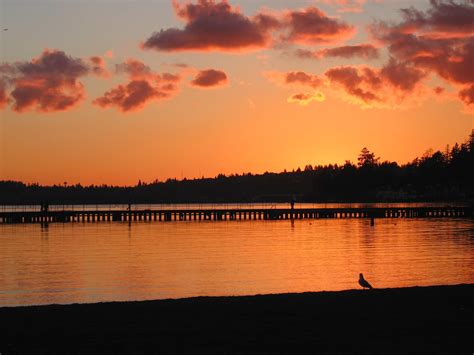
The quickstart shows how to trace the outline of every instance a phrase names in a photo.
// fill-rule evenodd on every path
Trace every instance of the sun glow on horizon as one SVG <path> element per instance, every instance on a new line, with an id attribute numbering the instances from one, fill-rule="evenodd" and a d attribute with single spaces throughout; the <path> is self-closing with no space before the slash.
<path id="1" fill-rule="evenodd" d="M 134 185 L 138 181 L 209 177 L 234 174 L 290 171 L 306 165 L 344 164 L 346 160 L 355 162 L 362 147 L 366 146 L 384 160 L 408 163 L 429 149 L 443 150 L 446 146 L 464 142 L 474 126 L 474 82 L 471 65 L 474 49 L 473 5 L 462 1 L 438 2 L 421 1 L 414 5 L 417 11 L 401 16 L 399 10 L 408 7 L 407 2 L 360 2 L 357 7 L 348 7 L 337 1 L 291 1 L 274 4 L 270 1 L 178 1 L 118 3 L 112 9 L 104 2 L 38 2 L 33 5 L 7 0 L 2 5 L 2 27 L 9 30 L 1 33 L 0 94 L 0 179 L 45 184 L 97 184 Z M 26 7 L 35 7 L 35 15 L 25 15 Z M 137 24 L 124 33 L 124 22 Z"/>

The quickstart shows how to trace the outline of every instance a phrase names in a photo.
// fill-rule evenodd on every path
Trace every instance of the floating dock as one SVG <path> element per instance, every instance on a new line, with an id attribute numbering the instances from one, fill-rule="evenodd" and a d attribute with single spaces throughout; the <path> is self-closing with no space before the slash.
<path id="1" fill-rule="evenodd" d="M 80 210 L 74 211 L 70 210 L 58 211 L 24 211 L 0 212 L 0 224 L 29 223 L 63 223 L 112 222 L 159 221 L 167 222 L 174 221 L 221 221 L 254 220 L 331 219 L 368 218 L 372 220 L 376 218 L 470 218 L 474 216 L 472 207 L 447 207 L 385 207 L 363 208 L 315 208 L 285 209 L 268 208 L 258 209 L 210 209 L 162 210 L 147 209 L 125 210 Z"/>

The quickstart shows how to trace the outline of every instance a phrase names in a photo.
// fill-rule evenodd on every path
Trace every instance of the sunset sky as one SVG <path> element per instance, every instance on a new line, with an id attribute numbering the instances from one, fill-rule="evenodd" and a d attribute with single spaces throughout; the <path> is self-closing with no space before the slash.
<path id="1" fill-rule="evenodd" d="M 446 145 L 465 141 L 474 125 L 474 0 L 433 1 L 371 0 L 190 0 L 0 0 L 0 179 L 45 184 L 134 184 L 139 180 L 150 182 L 156 179 L 210 177 L 220 174 L 277 172 L 312 165 L 355 161 L 361 148 L 366 146 L 383 159 L 406 164 L 430 148 L 443 150 Z"/>

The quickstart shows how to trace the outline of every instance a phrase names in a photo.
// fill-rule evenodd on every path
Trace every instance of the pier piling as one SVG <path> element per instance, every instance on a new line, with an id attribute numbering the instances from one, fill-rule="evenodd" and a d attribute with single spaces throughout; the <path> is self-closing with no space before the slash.
<path id="1" fill-rule="evenodd" d="M 195 221 L 231 221 L 264 220 L 268 221 L 277 220 L 312 219 L 332 219 L 369 218 L 371 227 L 375 225 L 375 218 L 473 218 L 473 210 L 472 206 L 456 207 L 447 206 L 445 207 L 395 207 L 355 208 L 312 208 L 290 209 L 255 208 L 251 209 L 210 209 L 156 210 L 147 209 L 139 210 L 98 210 L 40 211 L 19 211 L 0 212 L 0 224 L 49 223 L 86 223 L 137 222 L 144 221 L 148 222 Z"/>

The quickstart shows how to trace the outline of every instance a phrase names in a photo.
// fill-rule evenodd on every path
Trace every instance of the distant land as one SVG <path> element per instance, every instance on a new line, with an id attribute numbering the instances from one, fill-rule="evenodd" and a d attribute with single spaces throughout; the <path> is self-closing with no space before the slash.
<path id="1" fill-rule="evenodd" d="M 359 155 L 357 165 L 347 160 L 344 165 L 307 166 L 291 171 L 275 173 L 232 175 L 228 176 L 221 174 L 214 178 L 186 179 L 181 180 L 169 179 L 164 182 L 155 181 L 150 183 L 139 181 L 136 186 L 80 185 L 65 185 L 43 186 L 13 181 L 0 181 L 0 204 L 6 205 L 47 203 L 52 204 L 91 204 L 190 203 L 289 202 L 292 198 L 299 202 L 400 202 L 423 201 L 459 201 L 472 202 L 474 198 L 474 129 L 466 141 L 451 148 L 447 146 L 445 151 L 428 151 L 422 156 L 405 165 L 400 165 L 395 162 L 383 161 L 367 148 L 363 148 Z"/>

